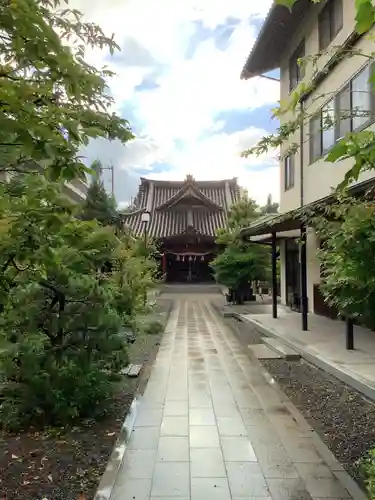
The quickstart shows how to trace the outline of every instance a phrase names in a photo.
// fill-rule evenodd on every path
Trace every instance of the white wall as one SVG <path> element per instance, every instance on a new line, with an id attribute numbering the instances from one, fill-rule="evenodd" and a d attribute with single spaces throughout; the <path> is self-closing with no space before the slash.
<path id="1" fill-rule="evenodd" d="M 351 165 L 351 159 L 335 163 L 326 162 L 323 158 L 310 164 L 309 153 L 309 135 L 308 126 L 305 124 L 303 134 L 304 139 L 303 156 L 303 203 L 307 204 L 330 194 L 333 188 L 343 180 L 345 174 Z M 312 7 L 301 26 L 287 47 L 282 58 L 281 71 L 281 102 L 288 102 L 289 97 L 289 79 L 288 68 L 290 56 L 304 38 L 306 55 L 314 55 L 319 51 L 318 42 L 318 15 L 323 5 L 317 4 Z M 351 79 L 367 61 L 363 56 L 359 55 L 340 62 L 311 95 L 305 104 L 305 111 L 309 116 L 321 108 L 327 100 Z M 355 24 L 355 9 L 353 0 L 343 0 L 344 20 L 344 26 L 325 53 L 316 63 L 309 62 L 306 68 L 305 82 L 309 81 L 314 72 L 322 68 L 332 56 L 338 46 L 342 45 L 354 30 Z M 301 199 L 300 168 L 300 151 L 295 156 L 295 187 L 287 191 L 284 190 L 284 164 L 280 161 L 280 212 L 286 212 L 300 206 Z M 364 51 L 369 54 L 375 50 L 375 42 L 366 36 L 357 43 L 356 48 Z M 287 122 L 293 119 L 293 114 L 289 112 L 281 116 L 281 123 Z M 359 182 L 375 176 L 375 172 L 367 172 L 361 175 Z M 298 131 L 289 141 L 300 143 L 300 132 Z M 375 130 L 375 124 L 370 128 Z"/>
<path id="2" fill-rule="evenodd" d="M 303 132 L 303 204 L 307 204 L 329 195 L 332 191 L 344 178 L 345 174 L 352 164 L 352 160 L 347 160 L 336 163 L 327 162 L 322 158 L 309 165 L 309 131 L 306 125 Z M 296 33 L 286 48 L 282 57 L 281 70 L 281 103 L 287 103 L 290 97 L 289 88 L 289 59 L 304 37 L 306 55 L 315 55 L 319 50 L 318 21 L 318 14 L 325 4 L 321 3 L 311 7 Z M 318 110 L 366 64 L 366 59 L 359 55 L 339 63 L 310 96 L 305 104 L 305 110 L 310 116 Z M 353 32 L 355 27 L 355 0 L 343 0 L 343 28 L 328 48 L 328 52 L 320 57 L 315 63 L 309 62 L 306 67 L 305 82 L 309 81 L 315 72 L 323 67 L 332 56 L 339 46 L 343 44 Z M 285 212 L 298 208 L 301 204 L 301 185 L 300 174 L 301 152 L 299 151 L 294 157 L 295 179 L 294 188 L 284 191 L 284 162 L 280 162 L 280 211 Z M 311 313 L 314 309 L 313 296 L 314 284 L 320 284 L 320 266 L 317 257 L 318 244 L 314 231 L 310 229 L 307 236 L 307 286 L 309 309 Z M 282 303 L 286 304 L 285 287 L 285 247 L 282 242 L 280 259 L 281 299 Z M 355 47 L 369 54 L 375 51 L 375 41 L 367 36 L 358 41 Z M 370 171 L 361 175 L 358 182 L 375 177 L 375 171 Z M 289 112 L 281 116 L 281 122 L 286 123 L 296 116 Z M 300 130 L 289 141 L 300 144 Z M 369 128 L 375 131 L 375 124 Z"/>

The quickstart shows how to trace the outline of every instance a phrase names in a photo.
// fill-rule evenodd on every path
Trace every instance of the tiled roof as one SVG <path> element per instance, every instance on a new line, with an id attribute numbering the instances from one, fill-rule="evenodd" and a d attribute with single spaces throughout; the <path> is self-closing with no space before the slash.
<path id="1" fill-rule="evenodd" d="M 196 181 L 189 175 L 183 182 L 177 182 L 153 180 L 142 178 L 138 194 L 135 201 L 135 211 L 130 214 L 124 214 L 125 222 L 136 236 L 141 236 L 144 232 L 144 223 L 142 223 L 142 212 L 150 212 L 150 221 L 147 228 L 147 232 L 151 237 L 162 238 L 178 235 L 190 228 L 195 230 L 202 235 L 215 236 L 216 230 L 226 226 L 228 211 L 232 203 L 239 198 L 239 188 L 236 179 L 217 181 Z"/>

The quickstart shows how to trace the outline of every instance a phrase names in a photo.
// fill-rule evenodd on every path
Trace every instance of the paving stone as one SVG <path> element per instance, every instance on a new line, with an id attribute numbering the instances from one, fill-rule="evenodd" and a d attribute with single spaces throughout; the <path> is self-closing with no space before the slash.
<path id="1" fill-rule="evenodd" d="M 187 437 L 174 437 L 166 436 L 160 438 L 157 456 L 157 461 L 174 462 L 185 461 L 189 461 L 189 443 Z"/>
<path id="2" fill-rule="evenodd" d="M 166 462 L 156 464 L 152 483 L 151 496 L 160 497 L 164 498 L 169 497 L 189 496 L 190 488 L 189 482 L 190 478 L 189 471 L 189 462 Z"/>
<path id="3" fill-rule="evenodd" d="M 268 486 L 270 490 L 273 500 L 311 500 L 311 496 L 307 490 L 304 481 L 301 479 L 267 479 Z"/>
<path id="4" fill-rule="evenodd" d="M 164 417 L 162 421 L 161 428 L 161 436 L 188 436 L 188 417 L 177 416 L 179 417 Z"/>
<path id="5" fill-rule="evenodd" d="M 164 416 L 188 416 L 188 402 L 186 401 L 167 401 L 164 408 Z"/>
<path id="6" fill-rule="evenodd" d="M 156 450 L 132 450 L 128 449 L 126 452 L 118 474 L 118 486 L 123 486 L 126 482 L 127 479 L 152 479 L 155 465 L 156 454 Z"/>
<path id="7" fill-rule="evenodd" d="M 191 500 L 231 500 L 231 496 L 227 479 L 223 478 L 192 478 L 191 483 Z"/>
<path id="8" fill-rule="evenodd" d="M 190 468 L 191 477 L 202 477 L 207 478 L 226 477 L 226 473 L 221 448 L 191 448 L 190 453 L 190 459 L 191 463 Z"/>
<path id="9" fill-rule="evenodd" d="M 214 413 L 212 409 L 205 409 L 201 408 L 203 409 L 190 409 L 189 414 L 189 425 L 216 425 L 215 417 Z"/>
<path id="10" fill-rule="evenodd" d="M 226 466 L 230 488 L 232 496 L 236 496 L 245 498 L 266 497 L 270 494 L 267 484 L 260 467 L 257 463 L 243 462 L 235 462 L 233 463 L 226 463 Z"/>
<path id="11" fill-rule="evenodd" d="M 323 461 L 311 439 L 312 431 L 293 406 L 274 388 L 271 377 L 267 377 L 257 361 L 245 354 L 232 332 L 224 329 L 220 319 L 213 315 L 206 299 L 185 298 L 181 293 L 181 299 L 176 302 L 136 418 L 135 427 L 130 437 L 111 500 L 277 500 L 346 499 L 350 496 Z"/>
<path id="12" fill-rule="evenodd" d="M 151 484 L 151 479 L 127 479 L 124 485 L 120 487 L 115 486 L 113 493 L 111 496 L 111 500 L 149 500 L 150 496 Z"/>
<path id="13" fill-rule="evenodd" d="M 131 434 L 128 445 L 128 449 L 157 449 L 159 440 L 160 432 L 160 427 L 139 427 L 135 428 Z"/>
<path id="14" fill-rule="evenodd" d="M 162 421 L 163 411 L 162 409 L 145 409 L 141 408 L 141 410 L 137 416 L 135 422 L 134 427 L 145 427 L 160 426 Z"/>
<path id="15" fill-rule="evenodd" d="M 219 437 L 218 432 L 216 426 L 190 426 L 189 430 L 190 446 L 192 448 L 205 448 L 220 447 Z"/>
<path id="16" fill-rule="evenodd" d="M 233 436 L 244 437 L 248 434 L 245 426 L 243 423 L 242 418 L 238 416 L 239 417 L 217 417 L 217 423 L 218 427 L 219 435 L 225 437 Z"/>
<path id="17" fill-rule="evenodd" d="M 225 462 L 256 462 L 257 460 L 254 450 L 248 438 L 249 437 L 221 437 L 221 443 Z"/>

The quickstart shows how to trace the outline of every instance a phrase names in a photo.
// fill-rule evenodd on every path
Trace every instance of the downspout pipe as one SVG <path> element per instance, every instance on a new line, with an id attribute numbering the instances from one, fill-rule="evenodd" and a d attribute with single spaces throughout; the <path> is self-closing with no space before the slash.
<path id="1" fill-rule="evenodd" d="M 307 251 L 306 247 L 307 241 L 307 230 L 305 222 L 301 222 L 300 230 L 301 232 L 300 257 L 300 298 L 302 322 L 302 331 L 308 331 L 308 308 L 307 285 Z M 301 98 L 300 107 L 300 114 L 301 118 L 300 127 L 300 206 L 304 207 L 304 119 L 303 115 L 304 111 L 304 100 Z"/>

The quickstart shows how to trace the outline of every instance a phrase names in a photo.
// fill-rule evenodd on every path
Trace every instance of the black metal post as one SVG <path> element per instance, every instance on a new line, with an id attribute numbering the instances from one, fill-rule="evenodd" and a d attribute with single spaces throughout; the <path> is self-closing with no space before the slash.
<path id="1" fill-rule="evenodd" d="M 277 272 L 276 263 L 277 255 L 276 234 L 274 231 L 272 234 L 272 312 L 273 318 L 277 318 Z"/>
<path id="2" fill-rule="evenodd" d="M 300 260 L 301 297 L 302 328 L 303 332 L 308 330 L 308 309 L 307 286 L 307 264 L 306 251 L 307 231 L 306 226 L 303 222 L 300 227 L 301 233 Z"/>
<path id="3" fill-rule="evenodd" d="M 147 223 L 145 223 L 144 230 L 144 244 L 145 252 L 145 256 L 147 256 Z"/>
<path id="4" fill-rule="evenodd" d="M 347 316 L 346 321 L 346 349 L 349 350 L 354 350 L 354 327 L 353 320 Z"/>
<path id="5" fill-rule="evenodd" d="M 145 222 L 144 225 L 144 242 L 145 260 L 147 257 L 147 222 Z M 143 299 L 145 307 L 147 304 L 147 291 L 145 288 L 144 292 L 144 296 Z"/>

